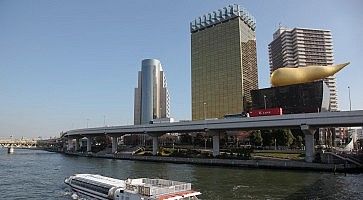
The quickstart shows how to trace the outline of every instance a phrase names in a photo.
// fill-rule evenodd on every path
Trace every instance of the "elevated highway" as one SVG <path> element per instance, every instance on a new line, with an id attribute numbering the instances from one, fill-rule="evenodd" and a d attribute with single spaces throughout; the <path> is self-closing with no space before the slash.
<path id="1" fill-rule="evenodd" d="M 363 126 L 363 110 L 356 111 L 332 112 L 294 114 L 275 116 L 254 117 L 244 118 L 237 118 L 210 120 L 205 120 L 185 122 L 166 123 L 141 125 L 102 127 L 81 129 L 71 130 L 66 132 L 62 137 L 68 137 L 69 141 L 73 139 L 79 140 L 79 138 L 86 137 L 89 139 L 87 143 L 87 150 L 90 150 L 90 138 L 96 136 L 103 135 L 107 135 L 111 136 L 112 140 L 113 151 L 116 151 L 117 137 L 127 134 L 147 134 L 153 137 L 153 153 L 156 154 L 158 146 L 157 137 L 166 133 L 180 133 L 203 132 L 207 132 L 213 136 L 213 156 L 219 155 L 219 133 L 226 131 L 237 130 L 248 130 L 271 129 L 284 128 L 297 129 L 301 129 L 305 135 L 306 158 L 304 159 L 308 162 L 312 162 L 314 158 L 314 139 L 313 135 L 318 128 L 329 127 L 346 127 Z"/>

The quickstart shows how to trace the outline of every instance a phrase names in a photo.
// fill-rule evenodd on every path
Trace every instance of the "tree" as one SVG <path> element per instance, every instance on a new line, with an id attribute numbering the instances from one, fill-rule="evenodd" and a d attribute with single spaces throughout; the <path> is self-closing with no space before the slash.
<path id="1" fill-rule="evenodd" d="M 249 138 L 251 143 L 252 144 L 256 146 L 256 145 L 259 146 L 262 144 L 263 139 L 261 135 L 261 133 L 258 129 L 257 131 L 253 131 L 250 136 Z"/>
<path id="2" fill-rule="evenodd" d="M 284 136 L 285 140 L 286 146 L 290 147 L 290 146 L 293 142 L 295 138 L 294 137 L 290 130 L 288 128 L 285 133 L 285 138 Z"/>
<path id="3" fill-rule="evenodd" d="M 188 134 L 181 134 L 180 137 L 180 143 L 183 144 L 192 144 L 192 136 Z"/>
<path id="4" fill-rule="evenodd" d="M 290 130 L 291 129 L 278 129 L 273 131 L 273 134 L 276 139 L 276 141 L 277 145 L 282 146 L 288 146 L 288 147 L 293 143 L 294 137 Z"/>
<path id="5" fill-rule="evenodd" d="M 210 137 L 207 133 L 197 133 L 195 140 L 194 139 L 195 144 L 196 144 L 200 147 L 204 147 L 206 148 L 207 146 L 211 146 L 208 141 Z"/>
<path id="6" fill-rule="evenodd" d="M 294 140 L 293 145 L 298 148 L 301 148 L 303 143 L 303 139 L 302 136 L 298 135 L 297 137 L 294 137 Z"/>
<path id="7" fill-rule="evenodd" d="M 226 132 L 222 133 L 220 133 L 220 145 L 225 146 L 225 147 L 228 146 L 228 136 Z"/>
<path id="8" fill-rule="evenodd" d="M 301 148 L 304 143 L 304 133 L 300 130 L 302 129 L 291 129 L 291 131 L 294 137 L 293 146 L 296 148 Z"/>
<path id="9" fill-rule="evenodd" d="M 263 146 L 270 146 L 274 144 L 274 139 L 272 133 L 272 131 L 270 130 L 262 130 L 260 131 L 261 133 L 263 144 Z"/>

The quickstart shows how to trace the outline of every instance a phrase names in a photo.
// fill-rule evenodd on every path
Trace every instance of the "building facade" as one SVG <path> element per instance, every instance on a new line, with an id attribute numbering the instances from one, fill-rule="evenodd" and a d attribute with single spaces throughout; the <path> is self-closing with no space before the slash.
<path id="1" fill-rule="evenodd" d="M 275 87 L 260 89 L 251 91 L 252 101 L 252 109 L 278 108 L 282 108 L 283 114 L 311 113 L 316 112 L 327 112 L 329 108 L 329 100 L 330 96 L 329 89 L 326 84 L 323 83 L 323 81 L 316 81 L 307 83 L 284 86 Z"/>
<path id="2" fill-rule="evenodd" d="M 283 27 L 280 27 L 273 35 L 273 41 L 268 45 L 269 53 L 270 73 L 279 68 L 284 67 L 294 67 L 310 65 L 321 65 L 325 66 L 329 65 L 333 65 L 334 60 L 333 51 L 332 36 L 329 30 L 298 28 L 291 29 Z M 330 111 L 337 111 L 338 107 L 336 81 L 335 75 L 324 79 L 324 82 L 328 85 L 330 92 Z"/>
<path id="3" fill-rule="evenodd" d="M 225 114 L 240 113 L 246 109 L 251 103 L 250 91 L 258 88 L 257 59 L 256 53 L 255 20 L 246 10 L 237 5 L 231 5 L 197 18 L 190 23 L 191 41 L 191 60 L 192 104 L 192 119 L 197 120 L 209 118 L 222 118 Z"/>
<path id="4" fill-rule="evenodd" d="M 134 103 L 134 124 L 147 124 L 154 119 L 161 118 L 170 118 L 170 99 L 165 76 L 162 66 L 159 60 L 153 59 L 144 59 L 142 63 L 141 71 L 138 72 L 138 86 L 135 90 Z"/>

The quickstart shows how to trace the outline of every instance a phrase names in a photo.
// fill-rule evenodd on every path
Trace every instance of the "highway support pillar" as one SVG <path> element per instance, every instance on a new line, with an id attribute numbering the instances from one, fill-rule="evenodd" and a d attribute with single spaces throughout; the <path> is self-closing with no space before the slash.
<path id="1" fill-rule="evenodd" d="M 220 137 L 219 132 L 214 134 L 213 135 L 213 155 L 214 157 L 220 155 L 220 147 L 219 143 L 220 141 Z"/>
<path id="2" fill-rule="evenodd" d="M 88 136 L 87 139 L 87 152 L 91 152 L 91 140 L 92 140 L 91 136 Z"/>
<path id="3" fill-rule="evenodd" d="M 152 153 L 154 156 L 157 155 L 158 151 L 158 136 L 152 136 L 153 144 L 153 153 Z"/>
<path id="4" fill-rule="evenodd" d="M 155 157 L 158 153 L 158 137 L 162 136 L 162 135 L 166 133 L 152 133 L 148 134 L 148 135 L 152 137 L 153 145 L 153 151 L 152 153 Z M 147 134 L 146 131 L 144 134 Z"/>
<path id="5" fill-rule="evenodd" d="M 312 128 L 308 125 L 301 125 L 301 129 L 304 134 L 305 142 L 305 161 L 311 163 L 315 159 L 314 140 L 314 134 L 316 130 L 317 129 Z"/>
<path id="6" fill-rule="evenodd" d="M 118 141 L 118 137 L 116 136 L 111 136 L 112 144 L 112 151 L 113 155 L 115 153 L 117 153 L 118 142 L 116 141 Z"/>
<path id="7" fill-rule="evenodd" d="M 205 129 L 205 131 L 206 135 L 211 136 L 212 136 L 213 140 L 213 152 L 212 152 L 214 157 L 220 155 L 220 135 L 219 131 L 217 131 Z"/>
<path id="8" fill-rule="evenodd" d="M 72 144 L 72 138 L 68 138 L 68 142 L 67 140 L 68 144 L 67 147 L 67 151 L 71 151 L 73 145 Z"/>
<path id="9" fill-rule="evenodd" d="M 76 152 L 79 150 L 79 146 L 80 142 L 79 138 L 76 138 L 75 141 L 75 148 L 74 148 Z"/>

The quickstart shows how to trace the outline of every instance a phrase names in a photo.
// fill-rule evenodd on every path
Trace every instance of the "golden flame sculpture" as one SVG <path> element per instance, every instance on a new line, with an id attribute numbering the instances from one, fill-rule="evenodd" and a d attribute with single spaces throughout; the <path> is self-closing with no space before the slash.
<path id="1" fill-rule="evenodd" d="M 333 75 L 342 69 L 350 63 L 348 61 L 348 63 L 326 66 L 317 66 L 313 65 L 300 67 L 294 68 L 296 67 L 286 67 L 280 68 L 276 70 L 272 73 L 270 78 L 272 86 L 276 87 L 277 86 L 283 86 L 295 84 L 304 83 L 310 82 L 322 79 Z"/>

